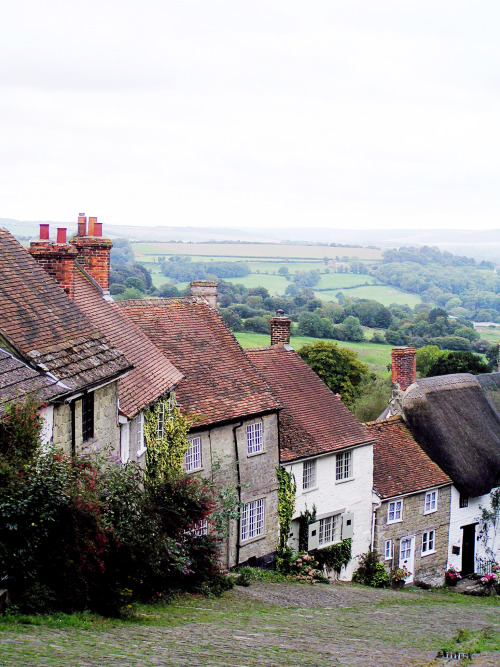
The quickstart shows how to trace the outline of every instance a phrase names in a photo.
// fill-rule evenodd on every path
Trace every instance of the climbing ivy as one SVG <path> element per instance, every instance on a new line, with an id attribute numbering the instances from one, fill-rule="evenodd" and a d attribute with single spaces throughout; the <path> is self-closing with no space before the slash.
<path id="1" fill-rule="evenodd" d="M 351 555 L 352 541 L 350 537 L 342 541 L 327 547 L 320 549 L 316 549 L 311 552 L 310 553 L 319 564 L 319 569 L 325 569 L 327 573 L 334 572 L 337 577 L 338 577 L 343 566 L 347 565 L 351 559 Z"/>
<path id="2" fill-rule="evenodd" d="M 282 467 L 278 466 L 276 471 L 278 482 L 278 517 L 280 530 L 277 551 L 277 566 L 280 571 L 287 570 L 292 554 L 292 549 L 288 545 L 288 539 L 292 517 L 294 512 L 295 504 L 296 484 L 293 474 Z"/>
<path id="3" fill-rule="evenodd" d="M 165 398 L 159 400 L 144 413 L 144 435 L 147 448 L 146 457 L 145 483 L 154 486 L 162 481 L 166 473 L 183 473 L 183 464 L 186 453 L 189 447 L 187 436 L 190 426 L 190 420 L 182 414 L 173 397 L 169 399 Z M 159 428 L 159 421 L 162 415 L 163 434 Z"/>
<path id="4" fill-rule="evenodd" d="M 304 512 L 301 512 L 299 519 L 299 551 L 308 551 L 309 531 L 309 525 L 316 521 L 316 516 L 317 510 L 314 504 L 311 512 L 306 508 Z"/>

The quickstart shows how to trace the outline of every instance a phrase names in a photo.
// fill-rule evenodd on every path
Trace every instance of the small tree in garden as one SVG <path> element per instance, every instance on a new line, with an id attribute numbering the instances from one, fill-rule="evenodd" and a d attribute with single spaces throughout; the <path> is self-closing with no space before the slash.
<path id="1" fill-rule="evenodd" d="M 289 570 L 292 553 L 292 549 L 288 544 L 288 538 L 290 531 L 291 522 L 294 511 L 295 505 L 296 484 L 292 473 L 287 471 L 279 465 L 276 470 L 278 481 L 278 517 L 280 530 L 277 551 L 277 564 L 278 570 L 286 572 Z"/>

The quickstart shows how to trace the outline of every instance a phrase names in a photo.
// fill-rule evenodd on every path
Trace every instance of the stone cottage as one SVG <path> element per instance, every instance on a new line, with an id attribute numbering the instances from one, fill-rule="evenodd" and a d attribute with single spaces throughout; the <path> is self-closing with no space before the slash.
<path id="1" fill-rule="evenodd" d="M 224 561 L 229 567 L 247 563 L 264 566 L 271 565 L 274 560 L 278 538 L 276 468 L 279 463 L 278 440 L 278 412 L 280 405 L 247 357 L 217 311 L 217 283 L 203 281 L 191 284 L 191 297 L 166 299 L 123 301 L 119 304 L 122 313 L 139 327 L 144 333 L 184 375 L 176 390 L 177 399 L 182 409 L 192 420 L 189 438 L 191 443 L 185 461 L 185 471 L 206 476 L 215 476 L 220 483 L 236 492 L 242 508 L 239 520 L 231 520 Z"/>
<path id="2" fill-rule="evenodd" d="M 418 581 L 435 586 L 442 585 L 447 564 L 450 511 L 451 480 L 421 449 L 400 417 L 396 416 L 385 420 L 371 422 L 366 425 L 374 440 L 374 488 L 378 501 L 374 509 L 373 538 L 374 549 L 381 555 L 388 571 L 403 564 L 410 573 L 406 583 Z"/>
<path id="3" fill-rule="evenodd" d="M 72 266 L 77 253 L 68 248 L 70 259 L 62 252 L 53 264 L 51 254 L 41 262 L 43 267 L 5 230 L 0 229 L 0 343 L 2 368 L 7 371 L 0 381 L 0 398 L 7 401 L 20 399 L 32 393 L 44 404 L 44 440 L 72 453 L 91 445 L 109 445 L 118 451 L 119 437 L 117 401 L 118 383 L 133 368 L 121 351 L 91 323 L 90 319 L 68 298 L 72 285 L 59 286 L 52 277 L 54 273 L 65 275 L 68 260 Z M 50 243 L 52 248 L 67 247 L 62 241 L 63 233 L 59 232 L 58 243 Z M 53 274 L 44 269 L 52 265 Z"/>

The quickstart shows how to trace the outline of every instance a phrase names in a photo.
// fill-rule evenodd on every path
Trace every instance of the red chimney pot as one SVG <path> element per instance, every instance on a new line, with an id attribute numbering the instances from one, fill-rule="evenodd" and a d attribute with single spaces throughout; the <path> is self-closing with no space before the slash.
<path id="1" fill-rule="evenodd" d="M 40 226 L 40 240 L 49 240 L 49 224 L 41 223 Z"/>
<path id="2" fill-rule="evenodd" d="M 90 236 L 94 236 L 95 234 L 95 225 L 97 221 L 97 217 L 89 217 L 88 222 L 88 235 Z"/>
<path id="3" fill-rule="evenodd" d="M 102 237 L 102 227 L 103 223 L 101 223 L 95 222 L 94 227 L 94 236 L 98 237 Z"/>
<path id="4" fill-rule="evenodd" d="M 57 231 L 57 243 L 60 244 L 66 244 L 67 240 L 66 237 L 67 229 L 65 228 L 58 228 Z"/>

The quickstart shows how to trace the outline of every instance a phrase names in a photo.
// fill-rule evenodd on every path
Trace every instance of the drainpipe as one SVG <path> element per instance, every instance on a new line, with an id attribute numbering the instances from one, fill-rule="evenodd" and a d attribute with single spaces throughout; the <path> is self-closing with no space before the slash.
<path id="1" fill-rule="evenodd" d="M 70 402 L 71 420 L 71 453 L 74 457 L 76 453 L 76 434 L 75 411 L 75 400 Z"/>
<path id="2" fill-rule="evenodd" d="M 238 516 L 237 525 L 236 554 L 236 561 L 235 565 L 239 566 L 241 520 L 241 475 L 239 461 L 238 445 L 237 441 L 236 430 L 243 426 L 243 420 L 240 420 L 240 423 L 233 427 L 233 437 L 235 452 L 235 456 L 237 476 L 237 488 L 239 509 L 240 509 Z M 229 536 L 228 534 L 228 545 L 229 543 Z M 228 570 L 229 568 L 229 559 L 228 561 Z M 229 552 L 229 545 L 228 550 Z"/>

